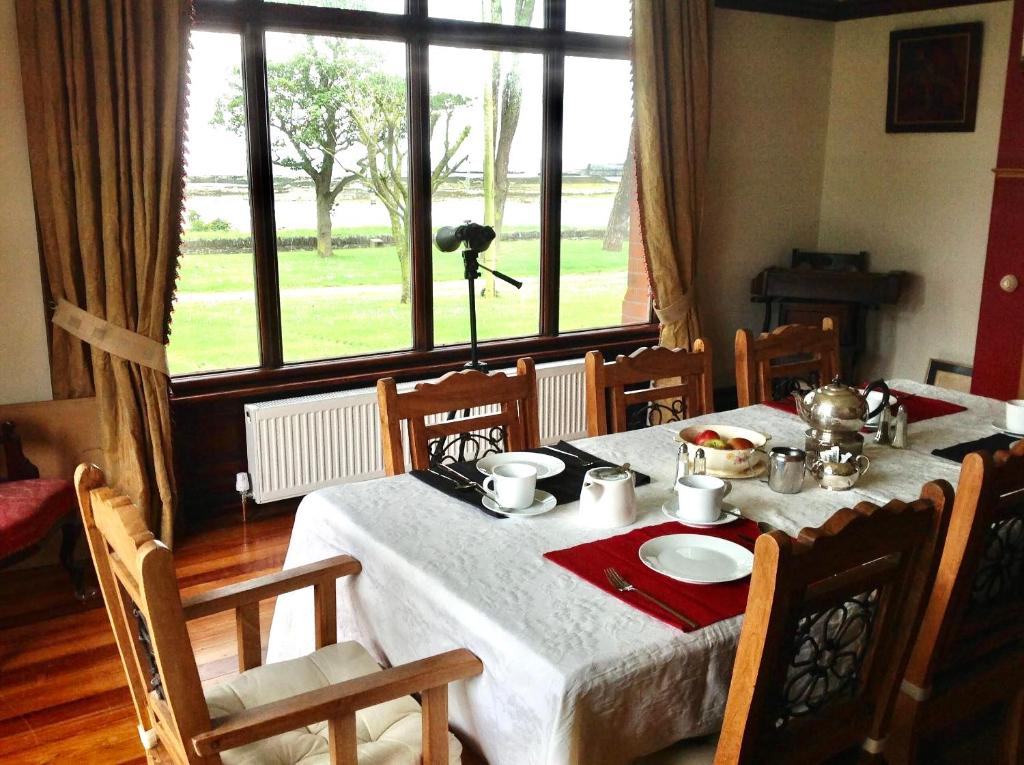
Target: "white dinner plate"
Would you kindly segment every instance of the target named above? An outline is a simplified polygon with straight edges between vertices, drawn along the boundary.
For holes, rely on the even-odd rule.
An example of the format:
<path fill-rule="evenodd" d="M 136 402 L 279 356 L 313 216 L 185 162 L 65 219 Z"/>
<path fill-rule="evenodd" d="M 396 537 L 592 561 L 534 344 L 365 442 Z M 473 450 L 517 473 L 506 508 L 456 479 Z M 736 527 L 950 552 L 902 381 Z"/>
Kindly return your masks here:
<path fill-rule="evenodd" d="M 1014 437 L 1024 438 L 1024 433 L 1016 432 L 1007 429 L 1005 420 L 996 420 L 991 423 L 992 427 L 1004 434 Z"/>
<path fill-rule="evenodd" d="M 662 512 L 671 519 L 687 525 L 702 528 L 711 527 L 726 524 L 740 519 L 736 516 L 722 511 L 716 520 L 705 523 L 696 522 L 685 519 L 679 516 L 678 495 L 673 495 L 662 504 Z M 739 509 L 728 503 L 723 502 L 722 507 L 739 513 Z"/>
<path fill-rule="evenodd" d="M 482 497 L 482 504 L 489 510 L 510 517 L 528 517 L 545 513 L 553 509 L 557 503 L 556 497 L 547 492 L 538 489 L 535 494 L 534 503 L 525 509 L 511 509 L 500 506 L 495 500 L 488 496 Z"/>
<path fill-rule="evenodd" d="M 694 584 L 709 584 L 733 581 L 750 575 L 754 558 L 753 553 L 740 545 L 717 537 L 695 534 L 674 534 L 654 538 L 641 545 L 638 552 L 640 560 L 652 570 L 682 582 Z"/>
<path fill-rule="evenodd" d="M 554 476 L 564 471 L 566 465 L 561 459 L 547 454 L 528 452 L 508 452 L 489 455 L 477 461 L 476 468 L 482 473 L 489 476 L 495 466 L 507 463 L 519 463 L 531 465 L 537 470 L 537 479 L 540 480 Z"/>

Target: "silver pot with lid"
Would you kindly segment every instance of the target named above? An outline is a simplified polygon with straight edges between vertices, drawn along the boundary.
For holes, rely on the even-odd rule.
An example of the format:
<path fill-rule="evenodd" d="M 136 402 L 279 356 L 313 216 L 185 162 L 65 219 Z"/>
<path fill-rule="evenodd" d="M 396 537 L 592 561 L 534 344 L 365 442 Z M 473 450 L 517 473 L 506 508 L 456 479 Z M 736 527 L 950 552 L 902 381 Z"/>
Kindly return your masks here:
<path fill-rule="evenodd" d="M 877 380 L 869 384 L 862 392 L 856 388 L 842 384 L 837 375 L 831 382 L 803 395 L 797 392 L 793 393 L 797 411 L 803 420 L 824 440 L 828 440 L 829 436 L 824 434 L 845 433 L 856 433 L 863 428 L 867 420 L 879 414 L 889 403 L 889 388 L 883 380 Z M 873 390 L 882 391 L 882 399 L 878 406 L 870 412 L 866 396 Z"/>

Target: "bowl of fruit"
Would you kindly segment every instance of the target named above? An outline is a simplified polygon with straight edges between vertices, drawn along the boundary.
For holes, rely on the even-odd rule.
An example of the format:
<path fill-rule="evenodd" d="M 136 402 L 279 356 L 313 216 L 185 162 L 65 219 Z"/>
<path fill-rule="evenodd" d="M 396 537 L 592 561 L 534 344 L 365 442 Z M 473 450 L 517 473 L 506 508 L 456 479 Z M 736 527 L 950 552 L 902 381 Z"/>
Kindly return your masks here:
<path fill-rule="evenodd" d="M 690 459 L 692 460 L 697 448 L 703 448 L 705 455 L 707 472 L 736 476 L 751 472 L 758 467 L 762 458 L 763 448 L 769 439 L 764 433 L 742 427 L 722 425 L 720 426 L 692 426 L 679 431 L 678 438 L 689 446 Z"/>

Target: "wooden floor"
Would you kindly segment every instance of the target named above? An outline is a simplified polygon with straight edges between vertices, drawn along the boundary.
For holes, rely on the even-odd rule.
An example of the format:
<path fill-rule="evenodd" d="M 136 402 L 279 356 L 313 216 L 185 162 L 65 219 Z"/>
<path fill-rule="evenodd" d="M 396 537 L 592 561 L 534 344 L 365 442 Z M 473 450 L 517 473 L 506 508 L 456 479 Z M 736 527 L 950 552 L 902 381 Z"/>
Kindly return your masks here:
<path fill-rule="evenodd" d="M 0 572 L 0 763 L 145 763 L 125 679 L 101 599 L 84 608 L 75 601 L 63 569 L 53 568 Z M 175 551 L 176 569 L 184 595 L 281 569 L 294 517 L 288 514 L 250 522 L 244 529 L 238 524 L 203 531 L 183 541 Z M 224 614 L 193 621 L 189 626 L 202 680 L 216 682 L 237 672 L 233 616 Z M 264 651 L 273 603 L 268 602 L 261 607 Z"/>

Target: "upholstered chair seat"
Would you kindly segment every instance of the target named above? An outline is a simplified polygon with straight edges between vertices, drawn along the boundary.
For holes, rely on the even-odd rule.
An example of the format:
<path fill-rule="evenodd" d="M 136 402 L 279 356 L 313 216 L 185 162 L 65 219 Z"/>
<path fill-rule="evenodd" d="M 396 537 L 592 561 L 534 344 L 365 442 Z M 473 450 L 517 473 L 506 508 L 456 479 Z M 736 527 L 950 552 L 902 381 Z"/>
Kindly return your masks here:
<path fill-rule="evenodd" d="M 212 720 L 234 714 L 265 704 L 382 670 L 362 646 L 354 642 L 345 642 L 325 647 L 307 656 L 251 669 L 222 684 L 207 688 L 204 693 Z M 421 761 L 421 708 L 414 698 L 407 696 L 358 711 L 356 715 L 356 732 L 358 740 L 358 760 L 360 765 L 419 765 Z M 224 765 L 330 765 L 327 722 L 321 722 L 224 752 L 220 756 Z M 461 761 L 461 744 L 449 733 L 449 762 L 455 765 Z"/>
<path fill-rule="evenodd" d="M 40 542 L 62 517 L 66 516 L 76 503 L 74 489 L 68 481 L 57 479 L 36 479 L 8 481 L 0 483 L 0 559 Z"/>

